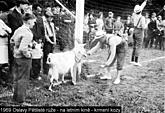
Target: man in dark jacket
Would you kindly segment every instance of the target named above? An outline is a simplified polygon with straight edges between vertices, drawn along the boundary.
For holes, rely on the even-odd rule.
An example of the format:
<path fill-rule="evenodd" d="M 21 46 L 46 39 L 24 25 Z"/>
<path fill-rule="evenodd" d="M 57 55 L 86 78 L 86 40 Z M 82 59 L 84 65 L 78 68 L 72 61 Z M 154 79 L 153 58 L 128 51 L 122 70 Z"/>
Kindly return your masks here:
<path fill-rule="evenodd" d="M 152 13 L 151 20 L 149 24 L 148 25 L 148 32 L 147 30 L 148 35 L 145 46 L 145 48 L 147 48 L 150 42 L 150 47 L 151 49 L 154 43 L 154 39 L 155 39 L 157 34 L 156 34 L 158 30 L 157 26 L 158 22 L 156 17 L 156 13 Z"/>
<path fill-rule="evenodd" d="M 23 14 L 24 14 L 24 10 L 27 8 L 29 3 L 28 0 L 18 0 L 16 6 L 13 11 L 10 12 L 8 16 L 9 27 L 11 28 L 13 33 L 14 33 L 15 30 L 19 27 L 23 25 L 22 13 Z"/>

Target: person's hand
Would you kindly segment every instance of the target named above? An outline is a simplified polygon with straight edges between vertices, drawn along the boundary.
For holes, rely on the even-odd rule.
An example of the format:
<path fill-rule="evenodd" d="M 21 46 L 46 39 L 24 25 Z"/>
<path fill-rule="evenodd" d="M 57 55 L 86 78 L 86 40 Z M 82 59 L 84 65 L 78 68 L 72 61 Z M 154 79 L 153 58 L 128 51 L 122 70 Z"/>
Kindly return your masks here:
<path fill-rule="evenodd" d="M 91 54 L 90 50 L 89 52 L 88 50 L 87 55 L 90 56 Z"/>
<path fill-rule="evenodd" d="M 59 31 L 59 27 L 56 27 L 56 30 Z"/>
<path fill-rule="evenodd" d="M 52 42 L 51 40 L 51 44 L 54 45 L 56 45 L 56 42 Z"/>
<path fill-rule="evenodd" d="M 107 66 L 103 64 L 99 66 L 102 68 L 105 68 Z"/>
<path fill-rule="evenodd" d="M 102 68 L 105 68 L 109 66 L 107 63 L 105 63 L 99 66 Z"/>
<path fill-rule="evenodd" d="M 102 68 L 105 68 L 109 66 L 109 64 L 107 63 L 105 63 L 99 66 Z"/>
<path fill-rule="evenodd" d="M 7 33 L 6 30 L 1 30 L 0 36 L 5 37 L 9 36 L 8 35 L 8 31 Z"/>

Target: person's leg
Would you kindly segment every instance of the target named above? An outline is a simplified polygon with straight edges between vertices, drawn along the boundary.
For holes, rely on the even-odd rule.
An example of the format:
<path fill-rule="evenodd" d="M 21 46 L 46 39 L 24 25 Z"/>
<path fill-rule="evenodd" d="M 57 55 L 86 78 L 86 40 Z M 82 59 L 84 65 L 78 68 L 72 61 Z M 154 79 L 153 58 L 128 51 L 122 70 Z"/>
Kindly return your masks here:
<path fill-rule="evenodd" d="M 110 74 L 111 68 L 114 64 L 116 60 L 116 55 L 115 58 L 114 58 L 112 63 L 107 67 L 105 67 L 105 74 L 101 77 L 99 78 L 102 79 L 111 79 L 112 78 Z M 111 53 L 109 52 L 108 58 L 107 61 L 109 58 Z"/>
<path fill-rule="evenodd" d="M 25 100 L 26 96 L 26 92 L 28 84 L 28 81 L 30 77 L 31 61 L 31 59 L 16 59 L 17 72 L 16 79 L 15 78 L 16 82 L 14 92 L 13 98 L 14 100 L 15 101 L 19 103 L 23 103 Z"/>
<path fill-rule="evenodd" d="M 133 38 L 133 49 L 131 59 L 131 63 L 135 62 L 135 57 L 136 45 L 137 41 L 134 33 Z"/>
<path fill-rule="evenodd" d="M 150 48 L 152 48 L 154 43 L 155 36 L 153 32 L 152 35 L 150 39 Z"/>
<path fill-rule="evenodd" d="M 147 35 L 147 29 L 145 29 L 144 32 L 144 37 L 142 45 L 143 48 L 145 48 L 145 46 Z"/>
<path fill-rule="evenodd" d="M 37 65 L 36 65 L 36 68 L 37 68 L 36 74 L 37 74 L 37 79 L 41 79 L 41 76 L 40 76 L 41 75 L 41 59 L 37 59 Z M 38 68 L 37 68 L 38 67 Z"/>
<path fill-rule="evenodd" d="M 122 73 L 123 68 L 125 60 L 126 52 L 126 47 L 125 46 L 127 45 L 124 44 L 122 45 L 121 46 L 117 48 L 117 56 L 116 54 L 117 58 L 117 76 L 114 82 L 114 84 L 119 84 L 120 82 L 120 77 Z"/>
<path fill-rule="evenodd" d="M 31 71 L 32 69 L 31 78 L 33 79 L 37 79 L 39 77 L 41 68 L 41 59 L 33 59 L 32 62 L 32 67 Z"/>
<path fill-rule="evenodd" d="M 15 74 L 14 70 L 15 68 L 14 67 L 15 61 L 14 63 L 15 59 L 14 61 L 13 50 L 14 46 L 13 45 L 9 43 L 8 46 L 8 52 L 9 58 L 8 56 L 9 60 L 9 76 L 11 77 L 8 77 L 12 80 L 9 82 L 13 83 L 15 76 L 15 75 L 14 72 Z M 9 40 L 8 40 L 9 42 L 11 41 Z"/>
<path fill-rule="evenodd" d="M 43 50 L 43 55 L 44 53 L 43 58 L 43 72 L 44 74 L 48 74 L 49 66 L 46 62 L 47 62 L 47 60 L 48 54 L 52 52 L 52 46 L 49 42 L 45 42 Z"/>
<path fill-rule="evenodd" d="M 135 57 L 135 61 L 134 65 L 138 66 L 142 66 L 141 65 L 139 62 L 139 57 L 142 46 L 142 42 L 144 35 L 143 34 L 143 30 L 139 30 L 139 32 L 136 37 L 137 43 L 136 44 Z"/>
<path fill-rule="evenodd" d="M 104 76 L 100 77 L 100 79 L 112 79 L 112 77 L 110 73 L 111 69 L 111 67 L 107 67 L 105 68 L 105 72 Z"/>
<path fill-rule="evenodd" d="M 161 45 L 162 47 L 163 52 L 165 49 L 165 36 L 163 36 L 162 39 Z"/>
<path fill-rule="evenodd" d="M 152 35 L 150 30 L 147 30 L 147 35 L 145 43 L 145 48 L 148 48 L 149 43 L 152 36 Z"/>
<path fill-rule="evenodd" d="M 162 34 L 159 38 L 158 45 L 160 50 L 162 49 L 162 45 L 161 47 L 162 44 L 162 40 L 163 42 L 162 37 L 163 39 Z"/>
<path fill-rule="evenodd" d="M 156 50 L 159 45 L 159 38 L 160 36 L 159 35 L 155 37 L 155 48 Z"/>

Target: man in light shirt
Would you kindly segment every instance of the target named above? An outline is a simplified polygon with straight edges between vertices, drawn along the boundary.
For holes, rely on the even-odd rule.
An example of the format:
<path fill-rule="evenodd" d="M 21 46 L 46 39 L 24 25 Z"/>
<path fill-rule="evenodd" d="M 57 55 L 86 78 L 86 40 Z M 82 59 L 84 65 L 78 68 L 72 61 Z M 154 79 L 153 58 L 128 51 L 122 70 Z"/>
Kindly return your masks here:
<path fill-rule="evenodd" d="M 146 5 L 147 1 L 148 0 L 145 0 L 141 5 L 140 7 L 140 5 L 136 5 L 134 9 L 133 20 L 134 25 L 134 29 L 133 40 L 134 40 L 133 45 L 133 50 L 132 54 L 131 63 L 137 66 L 141 66 L 141 65 L 138 60 L 139 58 L 140 51 L 142 47 L 142 44 L 144 36 L 145 21 L 145 17 L 143 16 L 142 15 L 142 11 Z"/>

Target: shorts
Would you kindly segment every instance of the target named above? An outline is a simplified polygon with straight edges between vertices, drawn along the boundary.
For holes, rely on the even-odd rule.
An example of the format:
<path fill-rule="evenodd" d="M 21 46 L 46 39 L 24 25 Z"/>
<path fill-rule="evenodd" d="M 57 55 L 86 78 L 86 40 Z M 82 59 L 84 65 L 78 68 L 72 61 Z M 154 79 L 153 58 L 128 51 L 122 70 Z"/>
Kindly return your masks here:
<path fill-rule="evenodd" d="M 117 60 L 117 70 L 122 70 L 124 65 L 125 58 L 126 54 L 126 50 L 127 44 L 126 42 L 123 42 L 117 46 L 116 49 L 116 54 L 114 59 L 110 65 L 109 66 L 109 67 L 113 66 L 116 60 Z M 108 60 L 110 56 L 110 52 L 108 58 Z"/>

